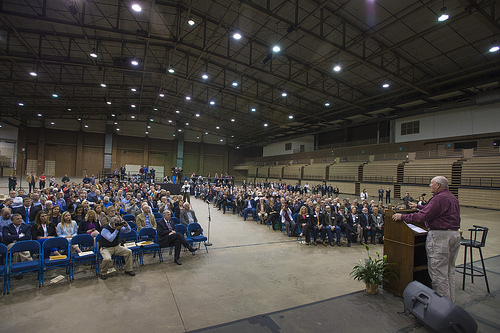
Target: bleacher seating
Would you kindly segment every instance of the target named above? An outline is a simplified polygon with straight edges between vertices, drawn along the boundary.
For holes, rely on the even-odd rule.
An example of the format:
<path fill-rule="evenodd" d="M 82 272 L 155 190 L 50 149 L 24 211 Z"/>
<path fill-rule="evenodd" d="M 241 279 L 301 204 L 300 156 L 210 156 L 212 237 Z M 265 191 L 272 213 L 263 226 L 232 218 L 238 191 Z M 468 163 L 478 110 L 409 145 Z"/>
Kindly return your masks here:
<path fill-rule="evenodd" d="M 301 164 L 295 164 L 293 165 L 289 165 L 284 167 L 283 172 L 283 178 L 288 179 L 294 179 L 298 180 L 302 177 L 301 176 L 302 167 L 305 165 Z"/>
<path fill-rule="evenodd" d="M 451 181 L 452 169 L 453 163 L 458 160 L 455 158 L 440 158 L 436 159 L 428 159 L 414 160 L 409 162 L 404 165 L 404 173 L 403 184 L 429 184 L 432 178 L 438 175 L 444 176 Z"/>
<path fill-rule="evenodd" d="M 389 183 L 397 182 L 397 172 L 398 164 L 403 161 L 397 160 L 385 160 L 383 161 L 375 161 L 367 163 L 363 167 L 363 181 L 366 182 Z"/>
<path fill-rule="evenodd" d="M 358 169 L 362 162 L 346 162 L 344 163 L 340 163 L 331 165 L 329 171 L 329 180 L 331 181 L 335 180 L 350 181 L 358 181 Z"/>
<path fill-rule="evenodd" d="M 272 178 L 281 179 L 283 176 L 283 165 L 279 165 L 281 166 L 274 166 L 269 168 L 269 177 Z"/>
<path fill-rule="evenodd" d="M 474 157 L 468 160 L 464 161 L 462 166 L 461 183 L 462 186 L 489 187 L 500 187 L 500 156 L 491 156 L 487 157 Z"/>
<path fill-rule="evenodd" d="M 317 180 L 321 181 L 326 179 L 326 171 L 329 164 L 317 163 L 319 164 L 313 164 L 304 166 L 303 173 L 303 179 L 310 180 Z"/>
<path fill-rule="evenodd" d="M 471 188 L 458 188 L 458 198 L 461 206 L 468 206 L 472 207 L 494 209 L 498 209 L 498 205 L 495 201 L 498 195 L 498 189 Z"/>

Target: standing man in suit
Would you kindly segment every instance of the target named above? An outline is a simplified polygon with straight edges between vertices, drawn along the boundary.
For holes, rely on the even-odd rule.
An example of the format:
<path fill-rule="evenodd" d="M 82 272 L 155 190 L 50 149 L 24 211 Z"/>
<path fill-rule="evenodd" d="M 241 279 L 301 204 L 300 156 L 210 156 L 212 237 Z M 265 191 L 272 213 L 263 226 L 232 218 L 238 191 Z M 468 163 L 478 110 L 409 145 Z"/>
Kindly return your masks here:
<path fill-rule="evenodd" d="M 29 185 L 29 193 L 30 193 L 35 189 L 35 185 L 38 179 L 34 172 L 31 172 L 31 175 L 28 175 L 26 178 L 26 180 Z"/>
<path fill-rule="evenodd" d="M 386 193 L 386 201 L 385 199 L 386 203 L 385 201 L 386 204 L 390 203 L 391 193 L 391 189 L 388 187 L 387 186 Z"/>
<path fill-rule="evenodd" d="M 183 205 L 184 208 L 185 209 L 180 212 L 180 217 L 181 223 L 182 223 L 187 226 L 190 223 L 198 222 L 195 213 L 191 208 L 190 204 L 187 202 L 186 201 Z"/>
<path fill-rule="evenodd" d="M 378 199 L 379 203 L 381 201 L 383 202 L 384 191 L 381 185 L 380 188 L 378 191 Z"/>
<path fill-rule="evenodd" d="M 16 213 L 20 214 L 24 222 L 27 223 L 34 221 L 37 213 L 42 210 L 40 205 L 34 206 L 33 207 L 31 198 L 27 197 L 26 196 L 23 200 L 23 206 L 20 207 L 15 210 L 15 214 Z"/>
<path fill-rule="evenodd" d="M 31 230 L 30 226 L 24 223 L 21 215 L 17 213 L 12 215 L 11 219 L 12 223 L 8 225 L 3 227 L 2 231 L 2 235 L 3 243 L 7 246 L 9 250 L 17 241 L 31 240 Z M 20 262 L 28 261 L 32 260 L 31 256 L 29 252 L 30 251 L 16 252 L 13 257 L 14 262 Z"/>
<path fill-rule="evenodd" d="M 190 251 L 194 255 L 197 249 L 192 247 L 185 239 L 183 235 L 176 233 L 175 228 L 175 223 L 171 219 L 171 212 L 168 210 L 164 210 L 163 215 L 163 219 L 159 220 L 157 226 L 157 231 L 158 241 L 160 248 L 169 247 L 174 246 L 175 249 L 174 254 L 174 262 L 179 265 L 182 265 L 180 258 L 180 250 L 182 245 Z"/>

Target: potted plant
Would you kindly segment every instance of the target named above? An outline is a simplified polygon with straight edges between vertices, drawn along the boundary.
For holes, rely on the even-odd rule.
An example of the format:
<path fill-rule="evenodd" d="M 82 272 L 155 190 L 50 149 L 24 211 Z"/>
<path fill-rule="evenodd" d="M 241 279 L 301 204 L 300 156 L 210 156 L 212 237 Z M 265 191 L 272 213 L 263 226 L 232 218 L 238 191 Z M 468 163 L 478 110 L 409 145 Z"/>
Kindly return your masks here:
<path fill-rule="evenodd" d="M 382 256 L 382 258 L 378 252 L 376 252 L 376 257 L 370 256 L 369 248 L 366 244 L 364 245 L 368 255 L 368 258 L 360 261 L 353 269 L 349 275 L 356 280 L 365 282 L 366 286 L 366 290 L 368 294 L 378 294 L 378 285 L 383 281 L 387 281 L 387 274 L 394 273 L 391 268 L 393 263 L 387 263 L 387 255 Z"/>

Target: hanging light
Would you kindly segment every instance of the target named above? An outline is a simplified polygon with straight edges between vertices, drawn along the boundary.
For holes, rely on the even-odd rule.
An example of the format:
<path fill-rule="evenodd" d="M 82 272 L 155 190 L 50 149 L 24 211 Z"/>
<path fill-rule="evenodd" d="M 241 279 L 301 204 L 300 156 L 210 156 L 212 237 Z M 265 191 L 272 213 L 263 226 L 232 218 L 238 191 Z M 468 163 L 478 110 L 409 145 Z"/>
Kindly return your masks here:
<path fill-rule="evenodd" d="M 190 19 L 186 22 L 191 26 L 193 26 L 195 24 L 195 20 L 194 22 L 193 18 L 188 18 Z"/>
<path fill-rule="evenodd" d="M 272 49 L 273 52 L 276 53 L 280 52 L 281 50 L 280 46 L 278 45 L 274 45 Z"/>
<path fill-rule="evenodd" d="M 175 73 L 175 68 L 174 70 L 173 66 L 171 66 L 168 68 L 168 72 L 172 74 Z"/>
<path fill-rule="evenodd" d="M 239 32 L 235 32 L 233 35 L 233 39 L 238 40 L 239 40 L 243 37 L 242 36 Z"/>
<path fill-rule="evenodd" d="M 135 3 L 130 7 L 136 12 L 141 12 L 142 10 L 142 8 L 139 4 Z"/>
<path fill-rule="evenodd" d="M 93 48 L 90 53 L 90 55 L 89 53 L 90 57 L 95 58 L 99 57 L 98 56 L 96 48 Z"/>
<path fill-rule="evenodd" d="M 494 53 L 500 50 L 500 46 L 499 45 L 495 43 L 496 44 L 492 44 L 489 50 L 490 53 Z"/>
<path fill-rule="evenodd" d="M 443 6 L 440 11 L 441 11 L 441 15 L 438 17 L 438 21 L 441 22 L 443 22 L 449 19 L 449 16 L 447 12 L 447 8 L 444 5 L 444 0 L 443 1 Z"/>
<path fill-rule="evenodd" d="M 334 71 L 337 72 L 341 71 L 342 69 L 342 67 L 338 64 L 336 64 L 333 68 Z"/>

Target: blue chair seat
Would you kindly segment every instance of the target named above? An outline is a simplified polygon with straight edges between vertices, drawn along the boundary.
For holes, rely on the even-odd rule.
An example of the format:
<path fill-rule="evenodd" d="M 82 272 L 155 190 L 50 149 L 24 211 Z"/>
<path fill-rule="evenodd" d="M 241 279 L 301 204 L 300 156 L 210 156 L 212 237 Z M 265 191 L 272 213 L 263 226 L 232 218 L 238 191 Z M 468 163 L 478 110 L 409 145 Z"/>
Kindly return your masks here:
<path fill-rule="evenodd" d="M 200 235 L 198 236 L 191 236 L 192 241 L 198 242 L 202 242 L 207 240 L 207 237 L 203 236 L 204 235 Z"/>
<path fill-rule="evenodd" d="M 20 262 L 12 264 L 11 263 L 10 271 L 13 273 L 21 272 L 22 271 L 35 270 L 39 269 L 39 262 L 37 261 L 27 261 L 23 262 Z"/>
<path fill-rule="evenodd" d="M 75 262 L 79 262 L 88 261 L 94 259 L 95 259 L 95 253 L 91 254 L 89 254 L 87 255 L 81 256 L 77 254 L 75 254 L 72 258 L 73 261 Z"/>

